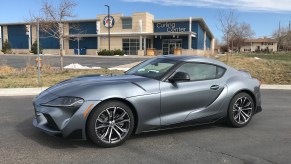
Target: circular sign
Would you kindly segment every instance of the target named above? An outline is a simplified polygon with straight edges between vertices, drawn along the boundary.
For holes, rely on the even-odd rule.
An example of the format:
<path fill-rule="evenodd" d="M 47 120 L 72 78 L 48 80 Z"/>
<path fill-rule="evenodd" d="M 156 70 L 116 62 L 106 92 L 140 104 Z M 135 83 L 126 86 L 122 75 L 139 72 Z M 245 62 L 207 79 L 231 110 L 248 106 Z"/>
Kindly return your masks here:
<path fill-rule="evenodd" d="M 106 28 L 109 28 L 107 27 L 112 28 L 114 25 L 115 21 L 113 17 L 111 16 L 108 17 L 107 15 L 103 20 L 103 23 Z"/>

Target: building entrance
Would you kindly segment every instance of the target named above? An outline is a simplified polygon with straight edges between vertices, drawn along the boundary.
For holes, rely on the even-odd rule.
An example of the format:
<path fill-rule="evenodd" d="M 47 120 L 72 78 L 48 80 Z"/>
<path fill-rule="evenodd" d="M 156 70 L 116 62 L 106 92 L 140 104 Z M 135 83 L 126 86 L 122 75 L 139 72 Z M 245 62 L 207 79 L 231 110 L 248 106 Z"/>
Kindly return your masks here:
<path fill-rule="evenodd" d="M 180 48 L 181 48 L 182 44 L 182 39 L 163 39 L 162 43 L 163 55 L 174 54 L 174 50 Z"/>

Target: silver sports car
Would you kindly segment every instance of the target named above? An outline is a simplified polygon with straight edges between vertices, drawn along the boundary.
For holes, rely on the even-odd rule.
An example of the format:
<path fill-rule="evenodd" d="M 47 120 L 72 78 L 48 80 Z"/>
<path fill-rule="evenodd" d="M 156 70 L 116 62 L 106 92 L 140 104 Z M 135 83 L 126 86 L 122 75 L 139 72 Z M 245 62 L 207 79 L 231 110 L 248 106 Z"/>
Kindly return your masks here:
<path fill-rule="evenodd" d="M 121 76 L 103 76 L 93 75 L 83 76 L 64 81 L 49 88 L 34 98 L 33 103 L 35 110 L 35 117 L 33 121 L 34 126 L 51 135 L 69 138 L 91 139 L 93 142 L 102 147 L 113 147 L 121 144 L 130 137 L 131 134 L 199 124 L 212 123 L 224 119 L 233 127 L 242 127 L 248 124 L 251 120 L 253 115 L 261 111 L 260 82 L 245 71 L 239 71 L 221 62 L 209 58 L 194 56 L 176 56 L 168 55 L 149 59 L 134 67 Z"/>

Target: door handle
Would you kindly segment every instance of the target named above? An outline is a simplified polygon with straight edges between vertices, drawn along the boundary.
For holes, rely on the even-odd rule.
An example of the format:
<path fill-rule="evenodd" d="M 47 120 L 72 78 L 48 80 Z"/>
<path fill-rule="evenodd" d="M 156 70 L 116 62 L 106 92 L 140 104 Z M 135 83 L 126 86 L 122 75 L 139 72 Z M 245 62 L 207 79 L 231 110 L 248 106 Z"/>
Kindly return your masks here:
<path fill-rule="evenodd" d="M 219 89 L 219 85 L 213 85 L 209 88 L 212 90 L 218 90 Z"/>

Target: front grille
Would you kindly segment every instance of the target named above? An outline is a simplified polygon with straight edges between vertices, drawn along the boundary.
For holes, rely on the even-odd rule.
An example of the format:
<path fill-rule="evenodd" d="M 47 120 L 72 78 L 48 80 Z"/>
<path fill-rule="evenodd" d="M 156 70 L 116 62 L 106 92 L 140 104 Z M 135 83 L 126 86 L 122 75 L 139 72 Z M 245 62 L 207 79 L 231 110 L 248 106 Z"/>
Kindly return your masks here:
<path fill-rule="evenodd" d="M 59 129 L 57 125 L 50 115 L 43 113 L 45 114 L 43 114 L 47 121 L 47 125 L 49 129 L 50 128 L 54 130 L 58 130 L 59 132 Z"/>

